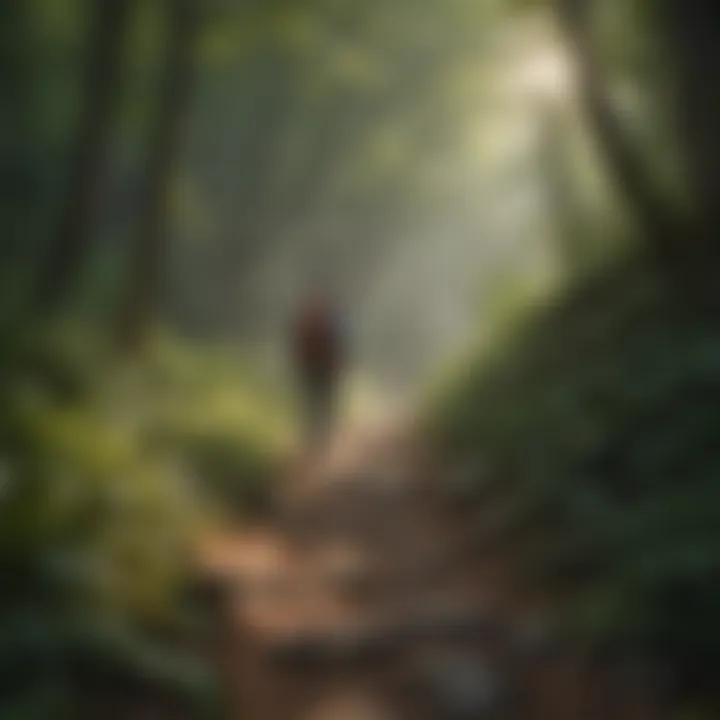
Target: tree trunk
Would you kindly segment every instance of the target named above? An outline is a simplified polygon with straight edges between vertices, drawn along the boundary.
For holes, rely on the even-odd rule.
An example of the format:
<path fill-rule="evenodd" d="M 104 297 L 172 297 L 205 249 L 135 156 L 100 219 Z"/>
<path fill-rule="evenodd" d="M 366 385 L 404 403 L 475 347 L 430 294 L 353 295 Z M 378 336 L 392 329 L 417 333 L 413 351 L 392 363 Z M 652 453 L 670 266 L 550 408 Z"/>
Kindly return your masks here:
<path fill-rule="evenodd" d="M 672 51 L 676 73 L 676 112 L 679 134 L 685 154 L 686 165 L 698 220 L 708 241 L 717 245 L 717 232 L 720 227 L 720 85 L 717 80 L 720 75 L 720 10 L 716 0 L 663 0 L 660 9 L 663 32 Z"/>
<path fill-rule="evenodd" d="M 588 261 L 587 220 L 579 208 L 579 199 L 572 172 L 568 165 L 566 154 L 567 125 L 563 121 L 563 116 L 554 103 L 540 117 L 539 138 L 540 146 L 539 165 L 546 180 L 544 191 L 552 220 L 553 235 L 560 261 L 569 275 L 574 277 L 584 271 Z"/>
<path fill-rule="evenodd" d="M 624 131 L 607 94 L 599 63 L 596 57 L 590 30 L 590 2 L 586 0 L 556 0 L 557 14 L 573 54 L 578 78 L 578 91 L 582 107 L 592 128 L 607 167 L 616 186 L 628 203 L 637 221 L 644 240 L 651 253 L 664 265 L 672 265 L 684 259 L 687 249 L 682 243 L 688 240 L 687 228 L 655 186 L 650 174 Z"/>
<path fill-rule="evenodd" d="M 163 265 L 167 252 L 170 211 L 171 184 L 180 147 L 183 124 L 191 84 L 197 20 L 194 0 L 168 0 L 169 32 L 165 74 L 159 94 L 158 107 L 150 133 L 149 152 L 137 230 L 131 248 L 128 289 L 120 308 L 117 329 L 117 339 L 120 350 L 131 353 L 137 351 L 144 342 L 157 307 L 162 281 Z"/>
<path fill-rule="evenodd" d="M 129 4 L 127 0 L 103 0 L 90 3 L 95 12 L 90 32 L 83 105 L 74 143 L 73 158 L 67 186 L 67 193 L 56 230 L 40 273 L 36 295 L 37 310 L 41 313 L 52 311 L 63 301 L 78 279 L 91 242 L 95 223 L 97 218 L 107 160 L 107 151 L 119 90 L 123 44 L 129 17 Z"/>

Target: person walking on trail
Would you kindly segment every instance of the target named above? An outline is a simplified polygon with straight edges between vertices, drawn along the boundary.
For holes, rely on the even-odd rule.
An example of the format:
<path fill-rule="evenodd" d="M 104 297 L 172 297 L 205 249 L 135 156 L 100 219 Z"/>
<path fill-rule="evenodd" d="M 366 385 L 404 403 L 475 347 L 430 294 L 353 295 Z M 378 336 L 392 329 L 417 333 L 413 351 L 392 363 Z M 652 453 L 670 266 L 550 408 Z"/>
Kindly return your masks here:
<path fill-rule="evenodd" d="M 336 415 L 338 385 L 345 357 L 344 341 L 339 310 L 328 293 L 316 290 L 301 302 L 294 319 L 293 336 L 293 348 L 294 362 L 303 397 L 304 419 L 309 437 L 313 443 L 326 441 Z"/>

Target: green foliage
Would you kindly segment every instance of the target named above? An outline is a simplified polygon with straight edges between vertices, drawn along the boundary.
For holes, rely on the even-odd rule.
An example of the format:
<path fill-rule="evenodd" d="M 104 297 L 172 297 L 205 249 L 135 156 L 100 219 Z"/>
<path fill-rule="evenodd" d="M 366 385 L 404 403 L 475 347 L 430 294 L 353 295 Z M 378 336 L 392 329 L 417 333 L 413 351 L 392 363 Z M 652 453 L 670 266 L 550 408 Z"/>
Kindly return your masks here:
<path fill-rule="evenodd" d="M 288 409 L 283 395 L 271 381 L 239 355 L 230 351 L 194 351 L 176 343 L 160 342 L 155 346 L 146 368 L 148 384 L 147 391 L 157 396 L 154 426 L 148 430 L 148 437 L 161 446 L 175 451 L 192 475 L 201 479 L 207 492 L 231 512 L 250 512 L 266 507 L 269 500 L 270 478 L 278 452 L 289 438 Z"/>
<path fill-rule="evenodd" d="M 74 718 L 81 687 L 92 686 L 109 697 L 146 693 L 175 699 L 204 716 L 214 694 L 206 669 L 188 654 L 184 639 L 195 623 L 197 610 L 186 601 L 194 572 L 190 563 L 199 534 L 218 512 L 260 504 L 267 495 L 269 477 L 280 438 L 280 410 L 274 416 L 260 403 L 247 363 L 235 365 L 222 354 L 194 352 L 174 342 L 156 343 L 145 358 L 132 365 L 111 364 L 101 353 L 78 339 L 46 333 L 41 340 L 14 344 L 2 356 L 0 435 L 0 616 L 0 716 Z"/>
<path fill-rule="evenodd" d="M 718 491 L 720 406 L 720 341 L 716 324 L 697 315 L 654 274 L 641 265 L 628 263 L 555 297 L 554 301 L 530 314 L 489 355 L 473 357 L 434 403 L 432 421 L 451 448 L 470 455 L 479 454 L 499 466 L 517 490 L 543 511 L 545 540 L 533 549 L 532 564 L 552 571 L 571 550 L 590 566 L 589 581 L 583 582 L 574 614 L 580 627 L 596 637 L 641 643 L 680 660 L 686 667 L 720 666 L 720 625 L 713 609 L 720 600 L 720 495 Z"/>

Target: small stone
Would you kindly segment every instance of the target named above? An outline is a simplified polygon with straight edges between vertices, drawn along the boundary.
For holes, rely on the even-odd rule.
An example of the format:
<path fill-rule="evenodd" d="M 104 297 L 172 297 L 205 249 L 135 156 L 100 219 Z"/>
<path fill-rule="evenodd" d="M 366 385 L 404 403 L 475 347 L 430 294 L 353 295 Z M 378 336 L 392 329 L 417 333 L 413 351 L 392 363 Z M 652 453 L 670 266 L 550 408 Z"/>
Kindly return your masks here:
<path fill-rule="evenodd" d="M 403 620 L 407 633 L 413 635 L 427 635 L 449 637 L 483 636 L 497 628 L 499 624 L 487 608 L 475 603 L 458 602 L 450 599 L 426 603 L 417 608 L 410 609 Z"/>
<path fill-rule="evenodd" d="M 448 720 L 480 720 L 495 713 L 500 706 L 503 695 L 498 677 L 485 662 L 469 654 L 446 652 L 427 654 L 422 660 L 418 669 L 420 682 L 424 685 L 433 701 L 442 712 L 442 717 Z"/>

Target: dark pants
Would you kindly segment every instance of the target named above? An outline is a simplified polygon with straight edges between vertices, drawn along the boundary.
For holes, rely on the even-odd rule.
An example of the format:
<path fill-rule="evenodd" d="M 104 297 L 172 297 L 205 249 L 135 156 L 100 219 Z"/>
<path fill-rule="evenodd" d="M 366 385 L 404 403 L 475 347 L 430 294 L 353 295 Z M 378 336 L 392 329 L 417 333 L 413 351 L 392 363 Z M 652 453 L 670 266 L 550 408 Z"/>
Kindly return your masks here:
<path fill-rule="evenodd" d="M 301 379 L 303 394 L 303 408 L 304 422 L 307 434 L 311 442 L 323 442 L 329 435 L 335 415 L 337 395 L 337 373 L 329 370 L 305 369 L 301 375 Z"/>

